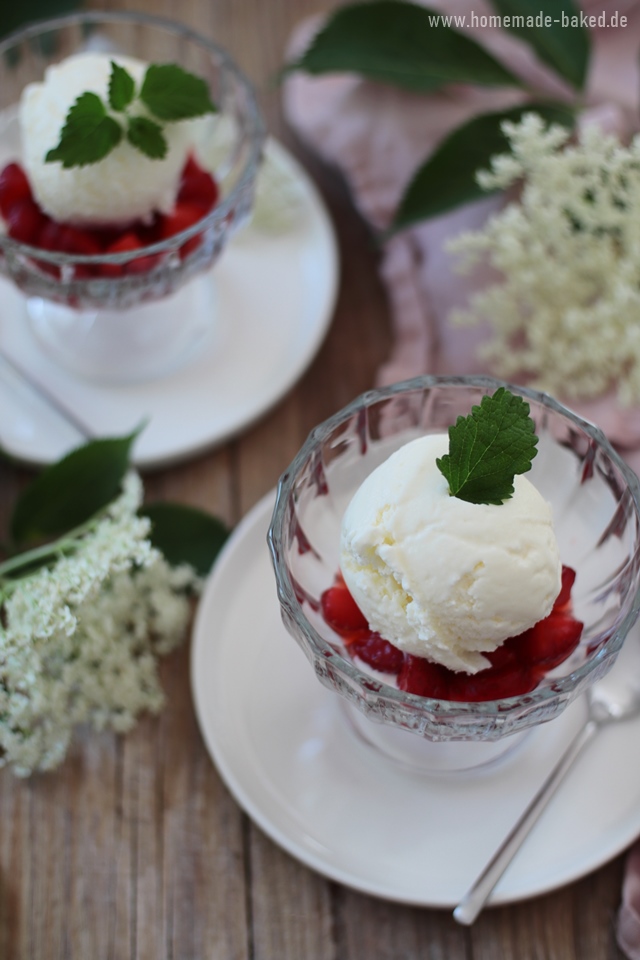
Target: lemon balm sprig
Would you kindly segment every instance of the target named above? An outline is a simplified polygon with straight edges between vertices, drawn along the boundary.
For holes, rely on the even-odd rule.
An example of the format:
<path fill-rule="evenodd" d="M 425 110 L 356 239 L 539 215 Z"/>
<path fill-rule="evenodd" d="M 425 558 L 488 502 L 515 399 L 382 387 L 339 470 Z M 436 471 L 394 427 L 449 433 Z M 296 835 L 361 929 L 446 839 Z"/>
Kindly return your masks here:
<path fill-rule="evenodd" d="M 80 95 L 68 111 L 58 145 L 46 153 L 46 162 L 61 162 L 66 169 L 95 163 L 103 159 L 124 139 L 150 159 L 164 159 L 168 149 L 162 126 L 166 123 L 191 119 L 217 111 L 204 80 L 175 64 L 152 64 L 148 66 L 138 91 L 134 79 L 124 67 L 112 60 L 107 103 L 97 94 L 87 91 Z"/>
<path fill-rule="evenodd" d="M 520 397 L 513 394 L 504 387 L 499 387 L 493 395 L 483 397 L 480 406 L 474 406 L 469 416 L 459 416 L 455 425 L 449 428 L 449 453 L 436 460 L 437 467 L 449 482 L 450 495 L 472 503 L 499 505 L 513 496 L 515 475 L 528 472 L 537 453 L 538 440 L 528 404 Z"/>

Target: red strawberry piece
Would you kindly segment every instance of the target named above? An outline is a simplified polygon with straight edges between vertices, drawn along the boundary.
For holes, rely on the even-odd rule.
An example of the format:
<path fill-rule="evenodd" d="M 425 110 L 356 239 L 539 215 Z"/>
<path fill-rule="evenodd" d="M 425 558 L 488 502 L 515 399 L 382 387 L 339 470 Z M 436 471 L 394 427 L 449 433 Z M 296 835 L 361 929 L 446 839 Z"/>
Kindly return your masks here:
<path fill-rule="evenodd" d="M 519 664 L 520 658 L 517 643 L 517 637 L 508 639 L 495 650 L 492 652 L 483 654 L 489 661 L 493 668 L 500 669 L 507 667 L 513 667 Z"/>
<path fill-rule="evenodd" d="M 553 611 L 556 612 L 569 605 L 571 600 L 571 593 L 576 577 L 576 571 L 569 567 L 563 565 L 561 576 L 561 590 L 553 605 Z"/>
<path fill-rule="evenodd" d="M 98 240 L 90 231 L 67 225 L 61 231 L 60 239 L 58 249 L 73 254 L 92 256 L 102 253 L 102 248 Z"/>
<path fill-rule="evenodd" d="M 557 666 L 565 660 L 578 645 L 583 629 L 583 624 L 568 614 L 560 612 L 553 613 L 522 634 L 519 638 L 518 643 L 521 661 L 547 671 Z"/>
<path fill-rule="evenodd" d="M 522 695 L 534 689 L 539 681 L 539 674 L 535 669 L 523 664 L 498 668 L 491 668 L 472 675 L 460 672 L 453 673 L 449 683 L 449 699 L 458 702 L 475 702 L 495 700 Z"/>
<path fill-rule="evenodd" d="M 349 645 L 349 652 L 373 668 L 379 671 L 396 674 L 401 670 L 404 662 L 404 655 L 401 651 L 375 632 L 369 632 L 353 640 Z"/>
<path fill-rule="evenodd" d="M 176 205 L 172 213 L 162 217 L 161 221 L 160 234 L 162 239 L 166 239 L 179 233 L 196 223 L 203 217 L 203 212 L 201 207 L 192 203 L 182 203 Z"/>
<path fill-rule="evenodd" d="M 183 171 L 181 183 L 177 198 L 177 203 L 194 204 L 202 208 L 204 213 L 208 213 L 217 202 L 219 193 L 217 185 L 211 174 L 199 167 L 194 159 L 190 157 Z"/>
<path fill-rule="evenodd" d="M 132 232 L 127 232 L 108 246 L 104 252 L 109 254 L 133 251 L 141 249 L 141 244 L 136 235 Z M 117 277 L 122 276 L 129 264 L 102 264 L 100 267 L 100 273 L 105 276 L 112 277 Z"/>
<path fill-rule="evenodd" d="M 146 256 L 138 257 L 123 264 L 102 264 L 100 270 L 103 275 L 114 277 L 120 276 L 124 273 L 142 273 L 148 271 L 157 263 L 158 256 Z M 135 233 L 129 231 L 107 247 L 104 253 L 131 252 L 142 249 L 142 243 Z"/>
<path fill-rule="evenodd" d="M 0 212 L 4 218 L 8 219 L 9 212 L 15 204 L 23 200 L 32 200 L 32 195 L 30 185 L 25 173 L 17 163 L 9 163 L 0 174 Z"/>
<path fill-rule="evenodd" d="M 434 663 L 424 658 L 411 655 L 406 655 L 397 681 L 399 689 L 420 696 L 444 700 L 449 699 L 449 679 L 453 674 L 440 665 Z"/>
<path fill-rule="evenodd" d="M 361 631 L 368 631 L 368 623 L 348 590 L 345 586 L 334 586 L 323 592 L 321 596 L 321 609 L 324 620 L 335 632 L 341 635 L 346 635 Z"/>
<path fill-rule="evenodd" d="M 22 243 L 35 244 L 41 229 L 45 222 L 45 218 L 39 207 L 29 198 L 25 198 L 13 203 L 6 217 L 8 233 L 14 239 Z"/>

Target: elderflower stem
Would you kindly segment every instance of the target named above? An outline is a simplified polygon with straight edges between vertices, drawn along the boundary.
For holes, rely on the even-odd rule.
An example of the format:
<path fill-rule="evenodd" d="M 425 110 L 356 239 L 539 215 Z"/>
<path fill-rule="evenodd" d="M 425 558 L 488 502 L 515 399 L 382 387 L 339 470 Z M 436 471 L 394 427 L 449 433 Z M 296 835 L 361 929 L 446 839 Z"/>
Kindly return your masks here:
<path fill-rule="evenodd" d="M 95 529 L 99 518 L 95 516 L 72 530 L 62 538 L 47 544 L 23 552 L 0 563 L 0 581 L 4 580 L 7 574 L 11 574 L 15 571 L 49 557 L 56 559 L 76 549 L 80 538 L 85 534 Z"/>

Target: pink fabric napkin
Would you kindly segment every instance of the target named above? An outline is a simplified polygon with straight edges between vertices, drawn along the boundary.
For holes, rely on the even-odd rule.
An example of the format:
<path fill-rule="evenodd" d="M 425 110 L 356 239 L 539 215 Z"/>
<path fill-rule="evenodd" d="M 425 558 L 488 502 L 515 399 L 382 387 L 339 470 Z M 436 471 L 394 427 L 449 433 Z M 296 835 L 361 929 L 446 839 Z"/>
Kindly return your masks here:
<path fill-rule="evenodd" d="M 515 105 L 523 99 L 521 91 L 481 89 L 458 85 L 430 94 L 413 94 L 344 73 L 317 77 L 297 73 L 287 79 L 283 91 L 285 114 L 295 130 L 314 150 L 343 171 L 351 187 L 355 204 L 376 229 L 386 226 L 413 171 L 448 133 L 475 114 Z M 390 383 L 425 373 L 465 374 L 487 372 L 476 356 L 477 345 L 487 336 L 487 329 L 453 327 L 446 321 L 452 308 L 464 305 L 470 292 L 490 278 L 485 270 L 464 278 L 453 272 L 451 259 L 444 249 L 446 240 L 464 229 L 478 228 L 502 200 L 490 197 L 424 223 L 390 240 L 383 249 L 381 274 L 389 296 L 394 336 L 393 353 L 378 372 L 378 384 Z M 582 0 L 587 13 L 626 14 L 628 26 L 598 29 L 593 32 L 594 49 L 582 122 L 595 122 L 625 138 L 638 128 L 640 86 L 638 51 L 640 42 L 640 0 Z M 469 32 L 504 64 L 535 87 L 541 96 L 571 97 L 570 90 L 515 37 L 497 28 L 469 28 Z M 640 408 L 622 409 L 612 395 L 570 406 L 603 429 L 635 470 L 640 472 Z M 640 841 L 629 857 L 619 921 L 619 944 L 632 960 L 640 960 Z M 494 13 L 484 0 L 429 0 L 429 6 L 447 13 Z M 288 57 L 304 50 L 323 18 L 302 22 L 292 38 Z"/>
<path fill-rule="evenodd" d="M 386 226 L 412 173 L 447 133 L 477 113 L 515 105 L 524 98 L 518 90 L 479 89 L 461 85 L 427 95 L 414 94 L 345 74 L 317 77 L 296 73 L 284 84 L 285 113 L 295 130 L 327 160 L 338 165 L 347 177 L 357 206 L 375 228 Z M 463 277 L 453 271 L 453 259 L 444 250 L 445 241 L 466 228 L 478 227 L 502 201 L 493 197 L 465 207 L 404 232 L 385 245 L 380 269 L 389 295 L 395 339 L 392 355 L 379 372 L 378 383 L 389 383 L 426 372 L 458 374 L 488 372 L 476 357 L 476 346 L 486 337 L 487 329 L 451 327 L 446 320 L 451 308 L 464 305 L 470 291 L 489 278 L 485 272 Z M 595 49 L 582 122 L 595 122 L 625 137 L 637 124 L 640 77 L 637 53 L 640 42 L 640 1 L 624 2 L 628 26 L 594 31 Z M 541 95 L 570 96 L 570 91 L 550 70 L 536 61 L 528 47 L 515 37 L 494 27 L 468 31 L 511 69 L 536 87 Z M 612 396 L 569 405 L 601 427 L 635 469 L 640 471 L 640 408 L 622 409 Z M 430 6 L 453 13 L 491 13 L 484 0 L 431 0 Z M 301 24 L 292 41 L 290 54 L 304 49 L 321 21 L 316 19 Z M 584 0 L 591 13 L 622 11 L 620 0 Z"/>

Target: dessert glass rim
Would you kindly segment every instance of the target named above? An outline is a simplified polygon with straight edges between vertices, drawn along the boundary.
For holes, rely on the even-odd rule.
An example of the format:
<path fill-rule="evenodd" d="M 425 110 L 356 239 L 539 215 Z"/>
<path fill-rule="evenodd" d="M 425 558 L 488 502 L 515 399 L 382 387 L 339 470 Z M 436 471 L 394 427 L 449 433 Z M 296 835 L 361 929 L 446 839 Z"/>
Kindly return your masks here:
<path fill-rule="evenodd" d="M 311 452 L 341 424 L 377 401 L 415 390 L 424 390 L 432 387 L 461 386 L 492 390 L 504 387 L 567 418 L 594 440 L 622 473 L 635 506 L 636 513 L 640 518 L 640 480 L 613 447 L 602 430 L 545 392 L 485 375 L 454 376 L 440 375 L 422 375 L 390 385 L 365 391 L 340 410 L 313 428 L 297 454 L 278 481 L 274 511 L 267 535 L 267 540 L 275 573 L 279 603 L 295 621 L 316 655 L 338 663 L 341 671 L 360 687 L 371 681 L 371 677 L 324 640 L 303 614 L 286 565 L 279 562 L 279 549 L 287 507 L 295 480 Z M 509 709 L 511 705 L 525 700 L 543 703 L 575 689 L 583 678 L 591 674 L 600 662 L 619 649 L 640 612 L 640 586 L 636 591 L 627 613 L 612 634 L 592 657 L 564 677 L 553 678 L 553 686 L 536 688 L 527 694 L 493 700 L 472 702 L 440 700 L 403 691 L 376 678 L 377 694 L 394 703 L 418 707 L 427 704 L 437 706 L 441 716 L 447 709 L 458 715 L 490 716 Z M 640 558 L 640 548 L 636 547 L 635 558 Z"/>
<path fill-rule="evenodd" d="M 18 241 L 6 234 L 0 233 L 0 246 L 55 265 L 126 264 L 143 256 L 175 251 L 192 237 L 199 234 L 214 223 L 223 222 L 233 209 L 238 194 L 254 180 L 261 160 L 266 129 L 253 87 L 246 75 L 224 48 L 195 30 L 175 20 L 141 12 L 83 10 L 61 16 L 34 21 L 14 31 L 0 42 L 0 59 L 17 43 L 31 40 L 42 34 L 82 23 L 126 22 L 146 25 L 175 32 L 184 39 L 194 42 L 218 58 L 223 68 L 235 77 L 243 87 L 247 98 L 247 111 L 251 118 L 252 134 L 248 157 L 240 174 L 230 193 L 195 223 L 166 239 L 143 246 L 133 251 L 96 254 L 76 254 L 53 251 Z"/>

